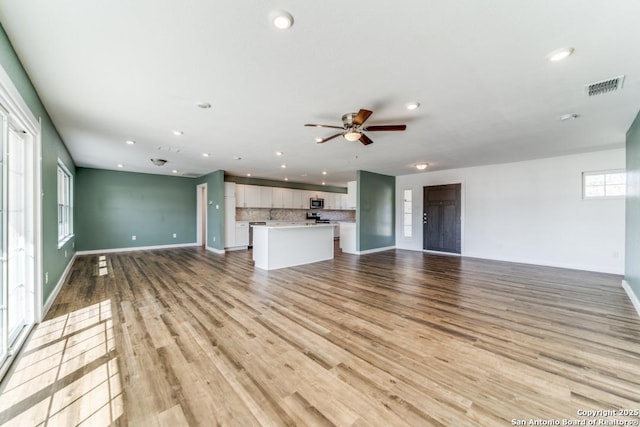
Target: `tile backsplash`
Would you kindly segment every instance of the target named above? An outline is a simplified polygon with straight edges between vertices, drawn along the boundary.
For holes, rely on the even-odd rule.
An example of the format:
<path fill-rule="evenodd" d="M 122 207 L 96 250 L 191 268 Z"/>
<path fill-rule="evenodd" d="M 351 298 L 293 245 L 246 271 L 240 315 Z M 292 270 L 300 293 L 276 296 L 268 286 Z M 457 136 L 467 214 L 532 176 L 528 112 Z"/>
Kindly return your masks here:
<path fill-rule="evenodd" d="M 312 212 L 319 213 L 319 218 L 337 221 L 355 221 L 355 210 L 324 210 L 314 211 L 299 209 L 251 208 L 236 208 L 236 221 L 267 221 L 271 220 L 282 221 L 303 221 L 307 220 L 307 213 Z"/>

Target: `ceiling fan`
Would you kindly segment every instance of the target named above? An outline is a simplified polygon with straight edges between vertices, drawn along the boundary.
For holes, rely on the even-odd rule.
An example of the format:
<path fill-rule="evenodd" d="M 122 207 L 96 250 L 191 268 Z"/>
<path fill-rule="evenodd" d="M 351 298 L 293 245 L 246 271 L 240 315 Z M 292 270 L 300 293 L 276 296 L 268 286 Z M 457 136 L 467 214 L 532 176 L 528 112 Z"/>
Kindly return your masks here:
<path fill-rule="evenodd" d="M 362 127 L 365 121 L 372 115 L 372 111 L 360 109 L 358 113 L 347 113 L 342 116 L 343 126 L 337 126 L 317 124 L 305 124 L 305 126 L 340 129 L 343 131 L 317 141 L 317 143 L 323 143 L 342 135 L 346 140 L 351 141 L 360 140 L 361 144 L 368 145 L 374 142 L 364 134 L 363 131 L 403 131 L 407 128 L 405 124 L 397 125 L 375 125 L 366 127 Z"/>

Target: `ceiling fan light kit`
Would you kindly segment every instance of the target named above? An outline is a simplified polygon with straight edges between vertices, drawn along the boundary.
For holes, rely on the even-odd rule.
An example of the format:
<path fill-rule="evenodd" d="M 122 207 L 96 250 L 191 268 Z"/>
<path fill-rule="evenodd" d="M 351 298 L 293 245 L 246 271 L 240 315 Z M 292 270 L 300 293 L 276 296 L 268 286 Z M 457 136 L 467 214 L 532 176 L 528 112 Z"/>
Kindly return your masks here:
<path fill-rule="evenodd" d="M 374 113 L 370 110 L 360 109 L 358 113 L 347 113 L 342 116 L 343 126 L 339 126 L 318 124 L 305 124 L 305 126 L 338 129 L 344 130 L 343 131 L 322 139 L 316 137 L 316 142 L 320 144 L 328 141 L 339 136 L 343 136 L 347 140 L 351 142 L 358 140 L 364 145 L 368 145 L 374 142 L 364 134 L 363 131 L 402 131 L 406 130 L 406 124 L 396 125 L 377 125 L 366 127 L 362 127 L 365 121 Z"/>

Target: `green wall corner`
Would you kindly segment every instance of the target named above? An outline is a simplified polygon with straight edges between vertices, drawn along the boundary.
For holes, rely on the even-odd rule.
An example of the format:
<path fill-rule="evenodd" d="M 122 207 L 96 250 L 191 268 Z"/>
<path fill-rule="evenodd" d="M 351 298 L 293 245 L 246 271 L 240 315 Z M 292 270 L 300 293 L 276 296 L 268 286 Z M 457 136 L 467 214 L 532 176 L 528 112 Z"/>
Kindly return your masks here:
<path fill-rule="evenodd" d="M 357 171 L 357 199 L 356 222 L 356 251 L 365 251 L 395 246 L 395 177 L 364 171 Z"/>
<path fill-rule="evenodd" d="M 626 159 L 627 193 L 626 200 L 625 253 L 625 280 L 629 285 L 637 300 L 640 301 L 640 114 L 639 112 L 627 133 L 626 138 Z"/>
<path fill-rule="evenodd" d="M 203 184 L 207 183 L 207 242 L 206 246 L 216 250 L 223 251 L 225 238 L 224 233 L 224 214 L 225 210 L 224 189 L 225 175 L 223 170 L 219 170 L 203 176 L 197 179 L 197 185 Z"/>

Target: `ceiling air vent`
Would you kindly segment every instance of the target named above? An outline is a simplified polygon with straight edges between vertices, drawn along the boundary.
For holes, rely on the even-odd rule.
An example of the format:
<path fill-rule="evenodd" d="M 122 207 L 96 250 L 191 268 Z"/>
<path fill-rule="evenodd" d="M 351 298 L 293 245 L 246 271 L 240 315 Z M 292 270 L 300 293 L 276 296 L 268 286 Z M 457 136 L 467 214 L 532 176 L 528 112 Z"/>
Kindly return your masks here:
<path fill-rule="evenodd" d="M 589 96 L 594 96 L 603 94 L 621 89 L 624 81 L 625 76 L 623 75 L 617 77 L 597 82 L 592 83 L 585 86 L 585 90 Z"/>

